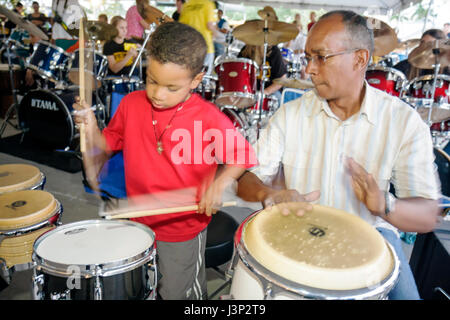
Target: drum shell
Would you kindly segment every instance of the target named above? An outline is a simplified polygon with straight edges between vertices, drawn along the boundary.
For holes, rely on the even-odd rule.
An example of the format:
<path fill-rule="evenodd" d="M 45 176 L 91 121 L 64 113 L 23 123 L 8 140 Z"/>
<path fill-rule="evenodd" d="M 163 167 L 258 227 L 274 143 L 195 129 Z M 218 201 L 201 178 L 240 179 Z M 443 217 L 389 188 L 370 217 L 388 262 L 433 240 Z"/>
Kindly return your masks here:
<path fill-rule="evenodd" d="M 98 277 L 102 287 L 102 300 L 142 300 L 147 298 L 151 292 L 150 276 L 148 275 L 153 271 L 147 262 L 139 267 L 119 274 L 102 277 Z M 67 284 L 72 280 L 70 278 L 54 274 L 42 267 L 36 267 L 34 274 L 35 279 L 39 277 L 43 287 L 39 288 L 37 284 L 33 284 L 37 299 L 48 300 L 54 299 L 51 294 L 58 293 L 63 293 L 68 288 Z M 70 300 L 95 300 L 96 277 L 82 277 L 79 281 L 79 289 L 75 288 L 70 290 Z"/>
<path fill-rule="evenodd" d="M 234 106 L 237 108 L 245 108 L 253 105 L 256 103 L 257 75 L 259 69 L 255 62 L 249 59 L 243 58 L 230 58 L 217 62 L 215 69 L 218 76 L 218 83 L 215 104 L 219 106 Z"/>
<path fill-rule="evenodd" d="M 427 98 L 431 98 L 432 94 L 432 88 L 434 77 L 433 75 L 427 75 L 419 77 L 413 79 L 408 83 L 405 94 L 412 97 L 422 99 Z M 436 86 L 434 94 L 434 101 L 439 103 L 441 102 L 446 103 L 450 103 L 449 99 L 450 91 L 449 87 L 450 83 L 450 76 L 444 75 L 437 75 L 436 80 Z"/>
<path fill-rule="evenodd" d="M 395 69 L 382 66 L 374 66 L 367 69 L 366 76 L 367 82 L 372 86 L 386 92 L 391 95 L 398 97 L 402 95 L 403 89 L 406 83 L 406 77 L 402 72 Z"/>
<path fill-rule="evenodd" d="M 38 238 L 34 243 L 33 260 L 36 265 L 33 280 L 33 289 L 36 299 L 62 299 L 54 295 L 70 292 L 67 299 L 74 300 L 113 300 L 117 299 L 134 300 L 146 299 L 153 296 L 152 292 L 156 294 L 156 249 L 154 249 L 154 234 L 150 228 L 135 222 L 123 220 L 119 223 L 124 226 L 131 225 L 145 230 L 153 240 L 144 250 L 131 257 L 115 261 L 106 261 L 96 264 L 73 264 L 59 263 L 48 260 L 45 256 L 41 256 L 39 252 L 40 244 L 58 232 L 71 232 L 91 226 L 102 225 L 108 226 L 109 223 L 114 229 L 114 220 L 88 220 L 64 225 Z M 78 245 L 72 241 L 72 245 Z"/>
<path fill-rule="evenodd" d="M 67 53 L 63 49 L 44 41 L 40 41 L 35 44 L 33 53 L 27 60 L 27 67 L 36 71 L 43 77 L 53 82 L 64 81 L 66 80 L 67 74 L 71 58 L 71 54 Z"/>

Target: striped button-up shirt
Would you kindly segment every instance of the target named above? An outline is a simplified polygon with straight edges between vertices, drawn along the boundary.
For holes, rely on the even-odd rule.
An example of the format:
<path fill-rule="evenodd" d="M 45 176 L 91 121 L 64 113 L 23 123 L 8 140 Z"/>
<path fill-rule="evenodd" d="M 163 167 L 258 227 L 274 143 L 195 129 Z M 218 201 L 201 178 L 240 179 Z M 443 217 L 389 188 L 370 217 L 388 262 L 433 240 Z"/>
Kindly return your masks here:
<path fill-rule="evenodd" d="M 381 218 L 373 216 L 361 202 L 356 198 L 345 163 L 347 156 L 352 158 L 374 176 L 381 190 L 389 190 L 390 181 L 394 185 L 397 198 L 420 197 L 437 200 L 440 196 L 440 184 L 434 159 L 433 146 L 429 128 L 414 109 L 399 99 L 372 87 L 365 82 L 366 92 L 359 112 L 344 121 L 340 120 L 331 110 L 326 100 L 319 97 L 314 89 L 308 92 L 300 98 L 285 104 L 276 112 L 265 129 L 261 131 L 260 137 L 255 147 L 258 156 L 259 166 L 251 170 L 264 182 L 269 182 L 277 172 L 281 163 L 283 165 L 287 188 L 297 190 L 301 195 L 317 190 L 321 190 L 321 195 L 317 203 L 343 210 L 358 215 L 375 227 L 385 227 L 397 230 Z"/>

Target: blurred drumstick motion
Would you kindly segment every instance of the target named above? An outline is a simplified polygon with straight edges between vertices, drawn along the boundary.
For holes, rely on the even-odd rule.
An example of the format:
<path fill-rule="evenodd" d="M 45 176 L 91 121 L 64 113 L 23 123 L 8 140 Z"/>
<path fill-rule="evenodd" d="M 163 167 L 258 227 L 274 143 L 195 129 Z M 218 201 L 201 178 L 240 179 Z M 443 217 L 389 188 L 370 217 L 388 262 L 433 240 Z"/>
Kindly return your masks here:
<path fill-rule="evenodd" d="M 176 207 L 166 208 L 147 210 L 134 211 L 129 209 L 126 211 L 122 210 L 118 211 L 114 211 L 106 213 L 102 216 L 108 219 L 115 219 L 134 218 L 157 215 L 184 212 L 193 211 L 197 211 L 200 207 L 196 204 L 191 205 Z M 222 203 L 222 207 L 236 206 L 237 203 L 235 201 L 226 202 Z"/>
<path fill-rule="evenodd" d="M 80 82 L 79 94 L 81 103 L 85 102 L 85 88 L 84 55 L 84 34 L 83 19 L 80 19 L 79 40 L 79 64 L 80 68 L 79 77 L 80 75 L 79 84 Z M 85 130 L 85 124 L 81 122 L 79 127 L 80 133 L 80 149 L 81 153 L 86 153 Z"/>

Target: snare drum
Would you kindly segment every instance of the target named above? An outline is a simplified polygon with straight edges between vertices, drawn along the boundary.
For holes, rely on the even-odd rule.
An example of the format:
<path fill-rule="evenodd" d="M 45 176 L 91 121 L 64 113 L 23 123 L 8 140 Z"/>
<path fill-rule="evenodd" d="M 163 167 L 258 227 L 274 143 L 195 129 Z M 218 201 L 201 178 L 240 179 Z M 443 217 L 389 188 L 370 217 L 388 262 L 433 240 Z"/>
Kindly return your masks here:
<path fill-rule="evenodd" d="M 155 298 L 157 282 L 156 262 L 155 257 L 156 253 L 154 232 L 144 224 L 123 220 L 87 220 L 63 225 L 39 237 L 34 244 L 33 260 L 36 264 L 33 277 L 34 299 L 101 300 L 131 300 Z"/>
<path fill-rule="evenodd" d="M 248 217 L 241 225 L 235 234 L 235 251 L 229 271 L 232 275 L 232 282 L 230 292 L 231 298 L 240 299 L 384 299 L 395 285 L 399 275 L 399 261 L 393 248 L 384 239 L 378 231 L 360 218 L 347 212 L 314 204 L 314 210 L 300 217 L 292 213 L 287 216 L 282 215 L 276 206 L 271 210 L 261 210 Z"/>
<path fill-rule="evenodd" d="M 87 48 L 89 49 L 85 49 L 85 68 L 84 68 L 86 76 L 86 86 L 94 90 L 101 87 L 101 81 L 105 76 L 108 70 L 108 62 L 107 57 L 102 54 L 98 52 L 96 52 L 91 48 Z M 79 85 L 79 50 L 75 50 L 73 54 L 69 68 L 68 79 L 73 83 Z M 93 60 L 91 66 L 88 66 L 89 59 Z M 97 80 L 96 84 L 94 84 L 94 80 Z"/>
<path fill-rule="evenodd" d="M 23 164 L 9 164 L 5 165 L 0 165 L 0 194 L 17 191 L 26 190 L 30 190 L 43 189 L 46 181 L 45 175 L 36 167 L 31 165 Z"/>
<path fill-rule="evenodd" d="M 234 106 L 237 108 L 245 108 L 254 105 L 256 102 L 257 76 L 259 68 L 255 62 L 249 59 L 243 58 L 234 58 L 228 57 L 216 63 L 215 70 L 218 76 L 218 84 L 215 104 L 219 106 Z"/>
<path fill-rule="evenodd" d="M 40 41 L 35 44 L 33 54 L 27 60 L 26 66 L 34 70 L 43 77 L 53 82 L 62 82 L 66 81 L 68 71 L 71 58 L 71 54 L 63 50 L 63 49 L 45 41 Z"/>
<path fill-rule="evenodd" d="M 137 90 L 141 90 L 143 85 L 142 81 L 137 78 L 133 77 L 132 78 L 124 77 L 110 76 L 105 78 L 104 79 L 104 83 L 107 92 L 111 94 L 109 105 L 109 117 L 108 121 L 112 118 L 123 97 L 129 93 Z"/>
<path fill-rule="evenodd" d="M 22 269 L 27 269 L 32 266 L 32 254 L 34 241 L 42 234 L 54 228 L 55 226 L 60 224 L 60 218 L 62 214 L 62 207 L 58 200 L 55 199 L 53 195 L 45 191 L 39 190 L 23 190 L 0 195 L 0 206 L 2 209 L 0 212 L 0 258 L 4 260 L 7 268 Z"/>
<path fill-rule="evenodd" d="M 379 65 L 369 66 L 366 72 L 366 78 L 368 83 L 372 86 L 386 92 L 391 95 L 395 96 L 400 97 L 406 84 L 406 76 L 400 71 L 396 69 L 383 66 Z"/>

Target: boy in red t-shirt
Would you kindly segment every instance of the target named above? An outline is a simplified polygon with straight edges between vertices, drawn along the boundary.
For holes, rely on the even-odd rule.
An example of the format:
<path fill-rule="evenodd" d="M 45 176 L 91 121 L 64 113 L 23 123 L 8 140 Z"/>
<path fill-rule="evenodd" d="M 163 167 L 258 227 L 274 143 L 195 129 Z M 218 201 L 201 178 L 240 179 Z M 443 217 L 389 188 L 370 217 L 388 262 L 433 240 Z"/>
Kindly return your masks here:
<path fill-rule="evenodd" d="M 198 212 L 187 212 L 143 217 L 132 219 L 149 226 L 156 234 L 157 266 L 162 276 L 157 286 L 160 297 L 164 299 L 201 299 L 206 297 L 206 277 L 204 257 L 207 225 L 222 203 L 222 195 L 226 187 L 244 173 L 245 169 L 256 165 L 256 156 L 251 146 L 237 131 L 230 120 L 214 105 L 192 92 L 203 79 L 203 63 L 206 52 L 206 44 L 201 34 L 191 27 L 177 22 L 169 22 L 159 26 L 152 35 L 148 48 L 148 60 L 146 90 L 132 92 L 123 98 L 114 116 L 102 133 L 98 129 L 94 114 L 89 110 L 83 121 L 86 125 L 86 150 L 100 149 L 107 156 L 116 151 L 123 150 L 126 187 L 128 197 L 152 194 L 155 198 L 171 190 L 195 189 L 197 194 L 194 200 L 198 203 Z M 89 151 L 83 154 L 85 163 L 89 163 Z M 218 174 L 218 164 L 223 164 Z"/>

